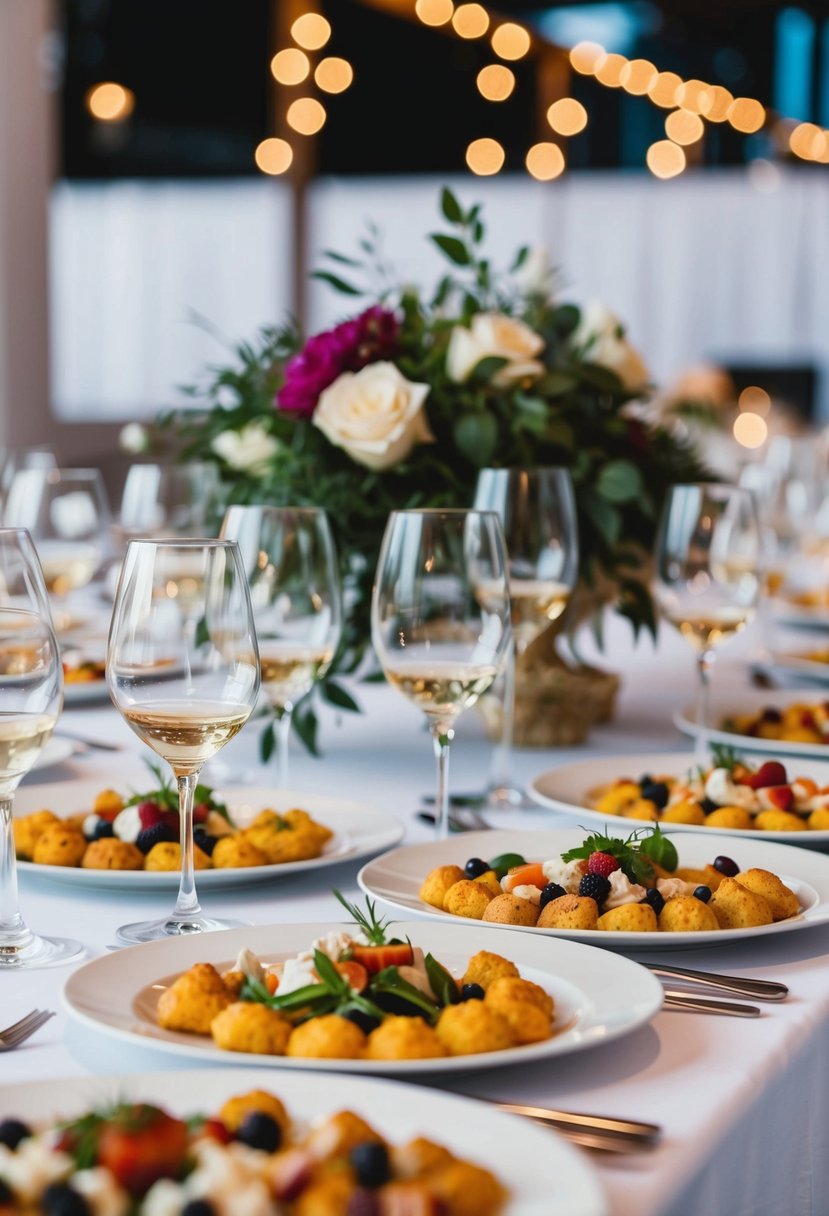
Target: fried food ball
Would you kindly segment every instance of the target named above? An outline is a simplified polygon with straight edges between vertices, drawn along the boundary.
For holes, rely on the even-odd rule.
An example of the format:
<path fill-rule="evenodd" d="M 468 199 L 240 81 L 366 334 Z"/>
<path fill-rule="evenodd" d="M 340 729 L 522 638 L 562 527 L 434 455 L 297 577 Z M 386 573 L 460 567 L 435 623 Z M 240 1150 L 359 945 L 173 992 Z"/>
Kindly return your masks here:
<path fill-rule="evenodd" d="M 497 991 L 497 985 L 492 985 L 484 997 L 485 1005 L 504 1018 L 509 1028 L 513 1043 L 519 1045 L 543 1041 L 551 1037 L 552 1029 L 550 1013 L 534 1001 L 515 996 L 503 991 Z"/>
<path fill-rule="evenodd" d="M 472 880 L 465 878 L 452 885 L 446 893 L 443 906 L 445 911 L 453 915 L 479 920 L 483 919 L 487 906 L 493 899 L 492 894 L 483 886 Z"/>
<path fill-rule="evenodd" d="M 143 870 L 145 857 L 135 844 L 112 837 L 92 841 L 88 846 L 82 860 L 82 868 L 108 870 Z"/>
<path fill-rule="evenodd" d="M 485 1000 L 497 1010 L 501 1004 L 513 1001 L 528 1001 L 536 1006 L 550 1018 L 553 1016 L 554 1004 L 553 997 L 538 984 L 517 976 L 502 976 L 492 981 L 485 991 Z"/>
<path fill-rule="evenodd" d="M 471 1001 L 445 1007 L 440 1014 L 436 1029 L 437 1034 L 451 1056 L 483 1053 L 507 1049 L 514 1045 L 509 1023 L 500 1013 L 487 1006 L 484 1001 Z"/>
<path fill-rule="evenodd" d="M 640 788 L 638 784 L 633 782 L 623 781 L 605 790 L 595 801 L 595 809 L 606 815 L 619 815 L 640 797 Z"/>
<path fill-rule="evenodd" d="M 410 1179 L 428 1174 L 455 1161 L 455 1157 L 447 1148 L 424 1137 L 416 1137 L 405 1144 L 391 1148 L 391 1157 L 395 1175 L 403 1179 Z"/>
<path fill-rule="evenodd" d="M 489 901 L 483 913 L 482 919 L 487 922 L 511 925 L 534 926 L 538 919 L 539 910 L 537 905 L 531 901 L 512 894 L 504 893 Z"/>
<path fill-rule="evenodd" d="M 745 808 L 734 806 L 721 807 L 707 815 L 704 822 L 704 827 L 726 829 L 749 830 L 754 827 L 754 818 Z"/>
<path fill-rule="evenodd" d="M 204 827 L 209 834 L 214 837 L 219 838 L 235 834 L 237 830 L 224 814 L 212 809 L 208 811 Z"/>
<path fill-rule="evenodd" d="M 703 885 L 708 887 L 713 893 L 719 886 L 725 876 L 710 863 L 701 869 L 680 866 L 674 872 L 673 876 L 695 886 Z"/>
<path fill-rule="evenodd" d="M 716 930 L 720 927 L 717 918 L 709 905 L 693 896 L 674 896 L 666 901 L 658 919 L 659 930 L 669 932 L 687 932 Z"/>
<path fill-rule="evenodd" d="M 293 808 L 284 812 L 282 818 L 289 824 L 291 828 L 307 830 L 313 833 L 319 840 L 322 845 L 326 843 L 333 837 L 334 833 L 330 828 L 316 820 L 306 811 L 298 808 Z"/>
<path fill-rule="evenodd" d="M 753 868 L 735 875 L 735 881 L 749 890 L 761 896 L 768 902 L 775 922 L 797 915 L 800 910 L 799 902 L 795 893 L 783 883 L 777 875 L 763 869 Z"/>
<path fill-rule="evenodd" d="M 238 833 L 234 835 L 220 838 L 213 849 L 212 860 L 214 868 L 242 868 L 258 866 L 267 864 L 267 856 L 242 834 Z"/>
<path fill-rule="evenodd" d="M 758 830 L 779 832 L 796 831 L 804 831 L 805 821 L 799 816 L 793 813 L 779 810 L 768 810 L 760 813 L 755 817 L 754 825 Z"/>
<path fill-rule="evenodd" d="M 39 836 L 34 846 L 33 861 L 38 864 L 54 866 L 75 867 L 80 865 L 87 848 L 87 843 L 82 833 L 59 822 L 46 827 Z"/>
<path fill-rule="evenodd" d="M 580 929 L 596 929 L 598 925 L 598 907 L 595 900 L 590 897 L 566 894 L 547 903 L 541 911 L 538 920 L 538 927 L 549 928 Z"/>
<path fill-rule="evenodd" d="M 347 1216 L 350 1197 L 354 1190 L 353 1170 L 345 1169 L 339 1173 L 332 1173 L 313 1181 L 304 1188 L 291 1206 L 294 1216 Z"/>
<path fill-rule="evenodd" d="M 124 802 L 122 796 L 114 790 L 110 789 L 106 789 L 98 793 L 94 800 L 92 809 L 95 813 L 103 815 L 108 815 L 112 813 L 117 813 L 124 809 Z"/>
<path fill-rule="evenodd" d="M 445 896 L 450 887 L 466 877 L 463 869 L 456 865 L 449 865 L 436 868 L 428 874 L 419 891 L 419 896 L 422 901 L 443 911 Z"/>
<path fill-rule="evenodd" d="M 663 811 L 661 817 L 663 822 L 697 825 L 702 825 L 705 820 L 705 815 L 701 807 L 698 803 L 688 800 L 684 800 L 667 806 Z"/>
<path fill-rule="evenodd" d="M 263 853 L 268 864 L 280 864 L 311 859 L 319 856 L 322 846 L 318 837 L 312 830 L 284 828 L 264 828 L 248 829 L 244 834 L 246 840 Z"/>
<path fill-rule="evenodd" d="M 210 1022 L 210 1032 L 218 1047 L 224 1050 L 237 1052 L 270 1055 L 284 1055 L 292 1032 L 292 1025 L 280 1014 L 262 1003 L 238 1001 L 227 1004 Z M 222 984 L 229 1003 L 231 998 Z"/>
<path fill-rule="evenodd" d="M 232 970 L 222 974 L 222 981 L 233 1000 L 238 1000 L 246 978 L 245 974 L 241 971 L 237 970 Z"/>
<path fill-rule="evenodd" d="M 181 975 L 161 993 L 157 1008 L 157 1019 L 160 1026 L 166 1029 L 206 1035 L 210 1034 L 212 1019 L 230 1004 L 231 998 L 219 974 L 211 964 L 198 963 Z"/>
<path fill-rule="evenodd" d="M 502 888 L 494 870 L 488 870 L 477 877 L 474 881 L 487 889 L 494 898 L 502 893 Z"/>
<path fill-rule="evenodd" d="M 622 811 L 622 816 L 631 819 L 650 821 L 658 821 L 660 817 L 660 813 L 658 808 L 655 803 L 647 799 L 639 798 L 629 806 Z"/>
<path fill-rule="evenodd" d="M 513 962 L 492 952 L 481 950 L 470 959 L 461 981 L 461 985 L 472 984 L 477 984 L 485 990 L 498 979 L 504 977 L 519 978 L 519 970 Z"/>
<path fill-rule="evenodd" d="M 181 850 L 179 842 L 161 841 L 152 847 L 145 857 L 144 867 L 147 871 L 162 872 L 178 872 L 181 868 Z M 211 868 L 212 864 L 210 857 L 194 844 L 194 864 L 196 871 Z"/>
<path fill-rule="evenodd" d="M 479 1216 L 483 1213 L 496 1213 L 506 1198 L 506 1192 L 496 1177 L 489 1171 L 468 1161 L 457 1161 L 429 1175 L 428 1180 L 429 1189 L 439 1197 L 450 1216 Z"/>
<path fill-rule="evenodd" d="M 254 829 L 267 828 L 273 830 L 280 830 L 284 822 L 281 816 L 274 810 L 269 807 L 260 811 L 254 818 L 247 827 L 247 832 Z"/>
<path fill-rule="evenodd" d="M 655 932 L 658 928 L 657 918 L 653 908 L 647 903 L 628 903 L 608 910 L 598 918 L 597 926 L 599 930 L 614 932 Z"/>
<path fill-rule="evenodd" d="M 366 1055 L 368 1059 L 384 1060 L 425 1059 L 445 1056 L 447 1051 L 434 1029 L 419 1017 L 389 1016 L 369 1034 Z"/>
<path fill-rule="evenodd" d="M 383 1143 L 383 1137 L 367 1122 L 360 1116 L 349 1110 L 343 1110 L 332 1115 L 322 1123 L 313 1127 L 306 1141 L 306 1148 L 319 1161 L 325 1161 L 335 1156 L 349 1153 L 357 1145 L 365 1143 Z"/>
<path fill-rule="evenodd" d="M 829 807 L 820 807 L 811 812 L 806 821 L 806 825 L 809 830 L 824 831 L 829 830 Z"/>
<path fill-rule="evenodd" d="M 13 829 L 16 855 L 22 860 L 32 860 L 36 843 L 43 831 L 49 826 L 60 823 L 58 817 L 52 812 L 48 810 L 42 810 L 19 819 L 13 819 Z"/>
<path fill-rule="evenodd" d="M 728 876 L 722 882 L 708 905 L 714 913 L 720 928 L 726 929 L 751 927 L 769 924 L 773 922 L 772 910 L 767 900 Z"/>
<path fill-rule="evenodd" d="M 259 1089 L 254 1089 L 244 1094 L 235 1096 L 227 1100 L 218 1112 L 218 1117 L 230 1131 L 235 1132 L 241 1126 L 248 1114 L 255 1112 L 269 1115 L 279 1126 L 285 1138 L 288 1134 L 291 1126 L 291 1119 L 282 1101 L 272 1093 Z"/>
<path fill-rule="evenodd" d="M 360 1028 L 349 1020 L 333 1013 L 320 1017 L 312 1018 L 293 1029 L 286 1051 L 286 1055 L 294 1057 L 346 1059 L 359 1058 L 363 1054 L 366 1044 L 366 1036 Z"/>

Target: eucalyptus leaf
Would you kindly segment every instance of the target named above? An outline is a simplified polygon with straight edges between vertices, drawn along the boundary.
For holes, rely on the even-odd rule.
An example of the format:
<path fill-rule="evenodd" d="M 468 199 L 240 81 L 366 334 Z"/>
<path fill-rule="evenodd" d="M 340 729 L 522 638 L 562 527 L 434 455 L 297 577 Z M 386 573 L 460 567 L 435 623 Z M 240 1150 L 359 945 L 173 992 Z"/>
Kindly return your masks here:
<path fill-rule="evenodd" d="M 463 221 L 463 211 L 457 199 L 453 193 L 448 187 L 444 187 L 441 194 L 441 209 L 445 218 L 451 223 L 460 225 Z"/>
<path fill-rule="evenodd" d="M 626 503 L 636 498 L 642 491 L 643 487 L 641 475 L 638 469 L 631 461 L 621 459 L 609 462 L 601 469 L 597 482 L 597 488 L 602 497 L 613 503 Z"/>
<path fill-rule="evenodd" d="M 362 290 L 356 287 L 330 272 L 326 271 L 313 271 L 311 277 L 326 283 L 339 293 L 352 296 L 359 296 L 364 294 Z"/>
<path fill-rule="evenodd" d="M 495 451 L 497 440 L 497 424 L 495 418 L 486 411 L 476 413 L 468 413 L 461 416 L 455 423 L 453 433 L 456 446 L 467 459 L 478 468 L 487 467 Z"/>
<path fill-rule="evenodd" d="M 590 520 L 608 546 L 612 547 L 617 543 L 621 535 L 622 527 L 622 515 L 616 507 L 593 492 L 581 494 L 580 504 L 584 513 Z"/>
<path fill-rule="evenodd" d="M 360 706 L 356 701 L 341 685 L 330 679 L 327 679 L 321 683 L 320 687 L 323 698 L 330 704 L 338 708 L 352 712 L 361 713 Z"/>
<path fill-rule="evenodd" d="M 437 246 L 456 266 L 470 266 L 471 259 L 466 246 L 463 241 L 455 237 L 439 234 L 431 234 L 431 239 Z"/>

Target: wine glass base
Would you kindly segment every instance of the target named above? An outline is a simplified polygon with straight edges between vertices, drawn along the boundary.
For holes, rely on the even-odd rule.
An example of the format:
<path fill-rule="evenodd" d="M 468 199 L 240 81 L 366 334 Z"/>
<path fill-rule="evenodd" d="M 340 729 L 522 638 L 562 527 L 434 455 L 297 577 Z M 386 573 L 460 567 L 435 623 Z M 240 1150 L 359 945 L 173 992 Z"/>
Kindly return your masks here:
<path fill-rule="evenodd" d="M 199 914 L 191 919 L 183 920 L 170 916 L 157 920 L 131 923 L 120 927 L 116 933 L 116 939 L 120 945 L 126 946 L 179 937 L 188 937 L 210 932 L 241 927 L 248 923 L 240 920 L 209 917 Z"/>
<path fill-rule="evenodd" d="M 84 954 L 85 946 L 75 939 L 44 937 L 28 932 L 22 941 L 14 944 L 0 943 L 0 972 L 22 969 L 51 967 L 76 961 Z"/>

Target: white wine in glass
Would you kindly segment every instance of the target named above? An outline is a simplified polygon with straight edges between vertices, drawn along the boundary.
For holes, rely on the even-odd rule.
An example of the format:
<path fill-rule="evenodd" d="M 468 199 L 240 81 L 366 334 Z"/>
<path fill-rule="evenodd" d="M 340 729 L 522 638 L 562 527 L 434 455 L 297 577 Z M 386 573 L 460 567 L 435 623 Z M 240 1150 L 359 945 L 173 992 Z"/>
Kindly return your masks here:
<path fill-rule="evenodd" d="M 448 758 L 457 718 L 485 692 L 501 672 L 511 644 L 511 632 L 506 553 L 500 522 L 492 511 L 395 511 L 389 518 L 381 548 L 372 600 L 372 635 L 375 651 L 389 682 L 425 714 L 431 731 L 438 768 L 436 807 L 438 835 L 448 835 Z"/>
<path fill-rule="evenodd" d="M 197 900 L 194 864 L 193 803 L 200 768 L 240 731 L 249 718 L 259 693 L 260 670 L 249 592 L 238 549 L 231 541 L 194 539 L 129 542 L 116 594 L 107 654 L 107 679 L 112 700 L 135 734 L 170 765 L 178 786 L 180 814 L 181 877 L 177 905 L 167 918 L 127 925 L 118 930 L 118 939 L 126 944 L 229 927 L 237 923 L 204 916 Z M 169 577 L 170 569 L 188 568 L 198 592 L 181 601 L 179 583 Z"/>
<path fill-rule="evenodd" d="M 4 590 L 0 603 L 0 971 L 62 963 L 77 957 L 84 950 L 80 943 L 69 939 L 38 936 L 27 927 L 19 911 L 12 816 L 13 794 L 50 736 L 62 708 L 63 690 L 62 667 L 41 568 L 30 536 L 24 530 L 4 529 L 0 531 L 0 578 Z"/>
<path fill-rule="evenodd" d="M 295 706 L 329 670 L 339 644 L 342 627 L 341 589 L 337 558 L 331 530 L 325 512 L 315 508 L 236 506 L 227 509 L 221 532 L 222 536 L 238 544 L 249 583 L 260 656 L 262 693 L 275 713 L 278 774 L 279 787 L 285 789 L 288 782 L 288 758 L 291 721 Z"/>
<path fill-rule="evenodd" d="M 674 486 L 668 494 L 657 537 L 654 594 L 662 615 L 675 627 L 695 651 L 697 675 L 696 738 L 695 763 L 708 766 L 709 698 L 710 674 L 716 647 L 745 628 L 755 615 L 762 582 L 763 560 L 763 539 L 752 491 L 718 482 Z"/>

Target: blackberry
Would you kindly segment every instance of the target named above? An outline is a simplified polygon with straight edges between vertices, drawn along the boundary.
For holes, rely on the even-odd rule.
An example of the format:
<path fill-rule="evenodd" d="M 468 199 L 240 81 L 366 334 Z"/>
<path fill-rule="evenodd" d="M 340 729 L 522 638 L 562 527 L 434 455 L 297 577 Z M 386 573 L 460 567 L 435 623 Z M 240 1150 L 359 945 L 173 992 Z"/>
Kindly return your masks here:
<path fill-rule="evenodd" d="M 151 827 L 143 830 L 138 834 L 135 843 L 139 850 L 146 855 L 158 842 L 170 842 L 177 841 L 178 837 L 170 825 L 159 823 Z"/>
<path fill-rule="evenodd" d="M 213 1204 L 209 1200 L 202 1198 L 196 1198 L 188 1201 L 181 1210 L 180 1216 L 216 1216 L 216 1210 Z"/>
<path fill-rule="evenodd" d="M 490 868 L 487 862 L 479 858 L 470 858 L 465 864 L 464 871 L 467 878 L 473 880 L 480 876 Z"/>
<path fill-rule="evenodd" d="M 101 818 L 97 823 L 90 839 L 94 841 L 102 839 L 114 837 L 114 831 L 112 822 Z"/>
<path fill-rule="evenodd" d="M 46 1187 L 41 1196 L 40 1203 L 40 1210 L 44 1216 L 91 1216 L 91 1210 L 85 1198 L 68 1184 L 64 1183 L 53 1183 Z"/>
<path fill-rule="evenodd" d="M 610 882 L 606 877 L 596 874 L 585 874 L 581 879 L 579 885 L 579 895 L 593 898 L 599 907 L 603 904 L 610 891 Z"/>
<path fill-rule="evenodd" d="M 700 802 L 700 806 L 704 814 L 708 815 L 719 809 L 717 803 L 708 797 L 704 797 Z"/>
<path fill-rule="evenodd" d="M 669 796 L 669 787 L 663 782 L 651 782 L 641 784 L 641 797 L 652 802 L 660 810 L 664 809 L 667 804 Z"/>
<path fill-rule="evenodd" d="M 380 1025 L 380 1019 L 359 1009 L 350 1009 L 342 1012 L 338 1015 L 350 1021 L 361 1029 L 367 1035 L 371 1033 L 376 1027 Z"/>
<path fill-rule="evenodd" d="M 711 899 L 712 893 L 711 889 L 705 885 L 698 885 L 693 892 L 693 896 L 704 903 L 708 903 Z"/>
<path fill-rule="evenodd" d="M 390 1164 L 386 1147 L 380 1143 L 365 1142 L 355 1146 L 349 1154 L 349 1160 L 356 1172 L 359 1185 L 371 1188 L 380 1187 L 390 1179 Z"/>
<path fill-rule="evenodd" d="M 727 877 L 734 877 L 740 872 L 739 867 L 731 858 L 720 855 L 715 858 L 713 865 L 715 869 Z"/>
<path fill-rule="evenodd" d="M 554 882 L 550 882 L 542 889 L 540 899 L 540 908 L 542 909 L 551 901 L 557 899 L 566 894 L 565 889 L 559 884 Z"/>
<path fill-rule="evenodd" d="M 485 995 L 484 989 L 479 985 L 475 983 L 470 983 L 462 985 L 460 996 L 461 1001 L 464 1002 L 471 1000 L 483 1000 Z"/>
<path fill-rule="evenodd" d="M 10 1118 L 0 1122 L 0 1144 L 4 1145 L 14 1151 L 22 1140 L 32 1135 L 31 1127 L 18 1120 Z"/>
<path fill-rule="evenodd" d="M 202 827 L 196 827 L 194 831 L 194 842 L 204 853 L 211 857 L 218 841 L 218 837 L 211 835 Z"/>
<path fill-rule="evenodd" d="M 269 1152 L 275 1152 L 280 1146 L 282 1139 L 281 1128 L 274 1118 L 260 1111 L 252 1111 L 245 1117 L 236 1134 L 237 1139 L 250 1147 Z"/>
<path fill-rule="evenodd" d="M 651 888 L 641 902 L 651 906 L 657 918 L 662 910 L 665 904 L 664 898 L 656 888 Z"/>

